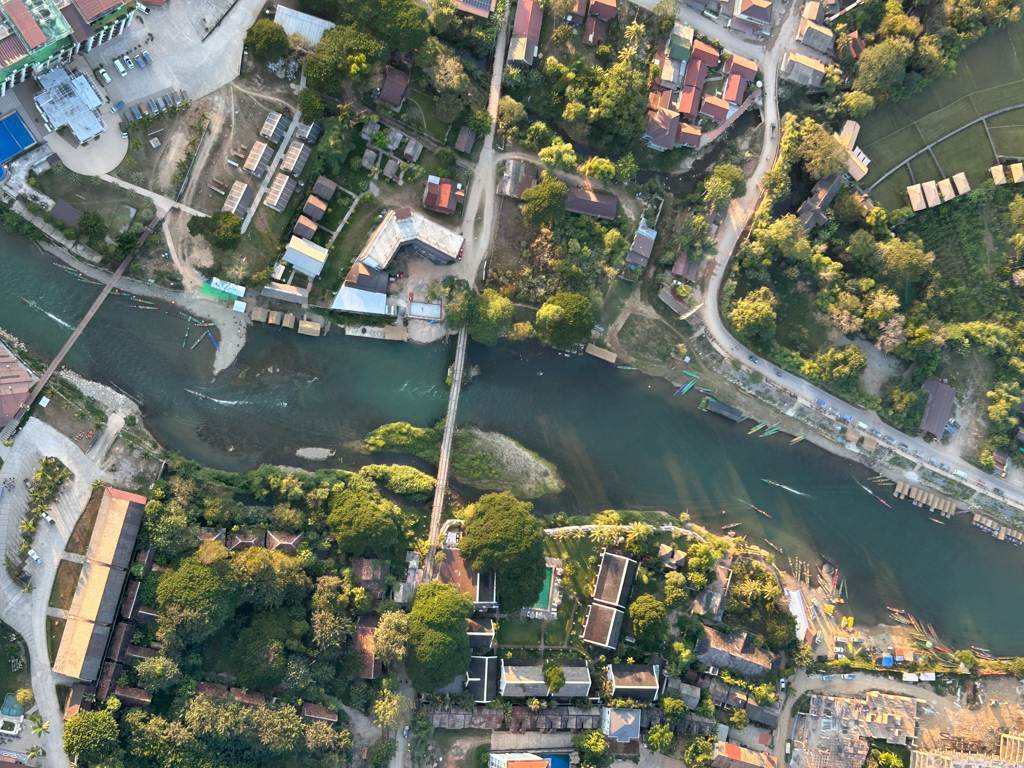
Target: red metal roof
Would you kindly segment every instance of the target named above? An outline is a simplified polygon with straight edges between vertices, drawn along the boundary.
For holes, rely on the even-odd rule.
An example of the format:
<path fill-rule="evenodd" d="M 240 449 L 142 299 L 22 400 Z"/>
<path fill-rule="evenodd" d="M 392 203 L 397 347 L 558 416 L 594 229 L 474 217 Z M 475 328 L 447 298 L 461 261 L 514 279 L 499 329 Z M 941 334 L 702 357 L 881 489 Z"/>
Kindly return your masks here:
<path fill-rule="evenodd" d="M 729 105 L 725 100 L 715 96 L 706 96 L 703 101 L 700 112 L 719 123 L 725 120 L 728 114 Z"/>
<path fill-rule="evenodd" d="M 681 145 L 695 148 L 699 147 L 702 134 L 701 128 L 687 123 L 680 123 L 676 143 Z"/>
<path fill-rule="evenodd" d="M 708 69 L 708 65 L 704 61 L 691 59 L 687 65 L 683 83 L 684 87 L 692 87 L 700 92 L 703 88 Z"/>
<path fill-rule="evenodd" d="M 46 36 L 21 0 L 10 0 L 5 4 L 4 8 L 10 18 L 27 44 L 29 50 L 33 50 L 43 45 L 47 42 Z"/>
<path fill-rule="evenodd" d="M 709 67 L 713 67 L 718 65 L 720 59 L 718 51 L 712 47 L 698 40 L 694 40 L 691 51 L 690 62 L 693 62 L 695 59 L 704 63 Z"/>
<path fill-rule="evenodd" d="M 738 104 L 741 100 L 746 87 L 747 81 L 737 73 L 733 73 L 728 78 L 724 94 L 725 100 L 734 104 Z"/>
<path fill-rule="evenodd" d="M 16 62 L 28 54 L 24 46 L 16 36 L 12 34 L 0 39 L 0 67 L 5 67 Z"/>
<path fill-rule="evenodd" d="M 756 63 L 748 59 L 738 56 L 732 55 L 727 63 L 724 70 L 726 74 L 738 74 L 746 80 L 753 80 L 758 72 Z"/>
<path fill-rule="evenodd" d="M 617 14 L 617 4 L 616 0 L 592 0 L 589 11 L 590 15 L 598 17 L 606 21 L 616 18 Z"/>
<path fill-rule="evenodd" d="M 75 3 L 86 20 L 91 22 L 100 17 L 119 7 L 123 4 L 123 0 L 75 0 Z"/>
<path fill-rule="evenodd" d="M 700 102 L 701 93 L 699 89 L 691 86 L 683 89 L 680 95 L 679 104 L 679 111 L 682 116 L 692 119 L 697 115 Z"/>
<path fill-rule="evenodd" d="M 534 0 L 519 0 L 514 21 L 512 36 L 525 36 L 533 45 L 539 45 L 540 36 L 543 19 L 543 12 L 539 3 Z"/>

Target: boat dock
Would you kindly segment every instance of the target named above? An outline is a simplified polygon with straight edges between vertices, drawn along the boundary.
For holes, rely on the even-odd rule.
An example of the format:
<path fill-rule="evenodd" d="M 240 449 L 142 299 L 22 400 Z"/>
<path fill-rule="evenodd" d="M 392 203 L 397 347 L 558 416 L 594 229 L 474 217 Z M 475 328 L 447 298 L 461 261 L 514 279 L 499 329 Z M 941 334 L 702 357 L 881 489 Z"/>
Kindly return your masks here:
<path fill-rule="evenodd" d="M 937 512 L 946 517 L 951 517 L 959 512 L 954 501 L 944 498 L 903 481 L 898 481 L 892 494 L 903 501 L 909 497 L 915 506 L 924 507 L 933 512 Z"/>
<path fill-rule="evenodd" d="M 705 399 L 709 400 L 703 410 L 718 414 L 735 422 L 741 422 L 747 417 L 738 409 L 720 402 L 709 396 Z"/>
<path fill-rule="evenodd" d="M 975 512 L 972 521 L 974 525 L 989 533 L 995 538 L 1000 541 L 1008 541 L 1019 547 L 1024 541 L 1024 533 L 1003 525 L 992 519 Z"/>

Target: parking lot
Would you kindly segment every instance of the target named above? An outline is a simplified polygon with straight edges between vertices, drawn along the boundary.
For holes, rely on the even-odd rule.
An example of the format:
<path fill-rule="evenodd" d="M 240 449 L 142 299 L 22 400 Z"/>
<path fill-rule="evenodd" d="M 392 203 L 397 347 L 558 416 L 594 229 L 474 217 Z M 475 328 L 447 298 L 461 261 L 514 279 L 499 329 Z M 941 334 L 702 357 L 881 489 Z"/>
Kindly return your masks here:
<path fill-rule="evenodd" d="M 185 89 L 194 101 L 228 83 L 238 75 L 245 31 L 255 20 L 263 4 L 260 0 L 240 0 L 230 11 L 217 29 L 204 40 L 208 29 L 213 27 L 230 6 L 230 0 L 172 0 L 165 6 L 147 6 L 149 13 L 136 12 L 132 25 L 120 36 L 86 54 L 85 59 L 93 70 L 102 65 L 111 79 L 111 84 L 102 83 L 112 104 L 122 101 L 133 104 L 175 89 Z M 135 65 L 123 78 L 111 61 L 129 54 Z M 134 55 L 148 52 L 154 64 L 142 68 L 134 62 Z"/>

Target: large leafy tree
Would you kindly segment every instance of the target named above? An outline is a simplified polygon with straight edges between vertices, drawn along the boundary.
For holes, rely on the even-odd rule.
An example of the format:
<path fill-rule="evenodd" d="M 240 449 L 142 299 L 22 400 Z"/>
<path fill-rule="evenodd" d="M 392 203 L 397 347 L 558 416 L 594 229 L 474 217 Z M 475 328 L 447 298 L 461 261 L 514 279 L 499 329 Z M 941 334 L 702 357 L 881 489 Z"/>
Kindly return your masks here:
<path fill-rule="evenodd" d="M 630 141 L 640 135 L 646 127 L 648 103 L 647 89 L 649 74 L 641 69 L 633 59 L 617 62 L 604 72 L 593 94 L 591 114 L 591 120 L 607 142 Z"/>
<path fill-rule="evenodd" d="M 552 175 L 545 171 L 539 183 L 524 192 L 522 213 L 525 219 L 533 226 L 539 226 L 549 224 L 562 218 L 564 213 L 567 196 L 567 185 Z"/>
<path fill-rule="evenodd" d="M 741 169 L 733 164 L 718 164 L 714 169 L 711 175 L 705 182 L 704 200 L 712 210 L 721 211 L 734 199 L 746 193 L 746 182 Z"/>
<path fill-rule="evenodd" d="M 118 750 L 118 726 L 111 713 L 105 710 L 83 711 L 76 714 L 63 725 L 63 742 L 64 750 L 68 755 L 77 759 L 80 766 L 93 766 L 111 758 Z"/>
<path fill-rule="evenodd" d="M 327 519 L 327 523 L 341 551 L 357 556 L 369 554 L 386 555 L 400 540 L 403 533 L 403 518 L 400 508 L 389 500 L 382 497 L 375 483 L 366 477 L 355 475 L 348 479 L 344 488 L 331 499 L 331 511 Z"/>
<path fill-rule="evenodd" d="M 428 39 L 430 29 L 427 19 L 427 11 L 413 0 L 384 0 L 378 13 L 374 15 L 372 26 L 375 36 L 382 40 L 387 47 L 405 52 L 417 49 Z"/>
<path fill-rule="evenodd" d="M 473 601 L 452 585 L 430 582 L 420 586 L 416 591 L 409 619 L 410 653 L 407 663 L 407 671 L 414 686 L 420 692 L 433 690 L 448 684 L 457 676 L 466 672 L 469 668 L 470 650 L 465 621 L 473 612 Z"/>
<path fill-rule="evenodd" d="M 537 326 L 541 336 L 556 346 L 563 346 L 584 340 L 589 336 L 594 320 L 594 309 L 591 300 L 582 294 L 565 292 L 560 292 L 546 301 L 537 314 Z"/>
<path fill-rule="evenodd" d="M 232 616 L 237 601 L 238 585 L 230 566 L 226 548 L 221 543 L 209 541 L 203 543 L 198 553 L 183 560 L 178 568 L 163 575 L 157 588 L 157 601 L 160 611 L 158 634 L 168 647 L 171 656 L 187 647 L 201 642 L 217 632 Z"/>
<path fill-rule="evenodd" d="M 502 612 L 511 614 L 535 602 L 543 585 L 545 568 L 543 552 L 543 526 L 532 514 L 533 507 L 531 503 L 518 500 L 509 492 L 485 495 L 469 508 L 470 515 L 463 538 L 459 542 L 460 553 L 471 567 L 480 572 L 492 571 L 496 573 L 499 601 Z"/>
<path fill-rule="evenodd" d="M 290 49 L 287 33 L 282 26 L 268 19 L 259 19 L 247 32 L 244 43 L 258 61 L 265 62 L 271 62 L 279 60 L 288 54 Z"/>
<path fill-rule="evenodd" d="M 776 312 L 777 300 L 768 287 L 763 286 L 737 301 L 735 306 L 729 314 L 729 319 L 739 336 L 759 349 L 765 348 L 774 337 L 776 330 Z"/>
<path fill-rule="evenodd" d="M 800 152 L 807 171 L 815 180 L 845 172 L 848 162 L 848 154 L 835 137 L 824 129 L 821 125 L 810 119 L 806 119 L 801 127 L 801 135 Z"/>
<path fill-rule="evenodd" d="M 343 80 L 360 80 L 369 74 L 368 64 L 382 60 L 385 52 L 385 46 L 377 40 L 351 26 L 339 26 L 327 31 L 312 53 L 307 59 L 305 69 L 307 80 L 311 87 L 320 92 L 333 95 L 340 95 Z"/>
<path fill-rule="evenodd" d="M 872 96 L 880 96 L 888 94 L 898 97 L 902 94 L 907 62 L 914 50 L 913 43 L 903 37 L 898 36 L 869 47 L 862 53 L 858 65 L 858 73 L 854 83 L 855 90 L 862 91 Z"/>
<path fill-rule="evenodd" d="M 663 641 L 667 632 L 666 609 L 664 604 L 651 595 L 645 594 L 637 598 L 629 607 L 630 617 L 637 642 L 643 647 L 653 650 Z"/>

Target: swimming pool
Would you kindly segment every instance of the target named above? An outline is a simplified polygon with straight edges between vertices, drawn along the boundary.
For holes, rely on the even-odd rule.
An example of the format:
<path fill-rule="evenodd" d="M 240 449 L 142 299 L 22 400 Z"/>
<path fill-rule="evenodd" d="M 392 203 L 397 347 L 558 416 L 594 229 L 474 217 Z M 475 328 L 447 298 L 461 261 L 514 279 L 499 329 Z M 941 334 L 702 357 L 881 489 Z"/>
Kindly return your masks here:
<path fill-rule="evenodd" d="M 550 768 L 570 768 L 569 754 L 545 754 L 540 756 L 550 760 Z"/>
<path fill-rule="evenodd" d="M 532 607 L 537 610 L 549 610 L 554 571 L 551 567 L 547 567 L 545 571 L 545 577 L 542 589 L 540 595 L 535 603 Z M 551 768 L 556 768 L 553 764 Z"/>

